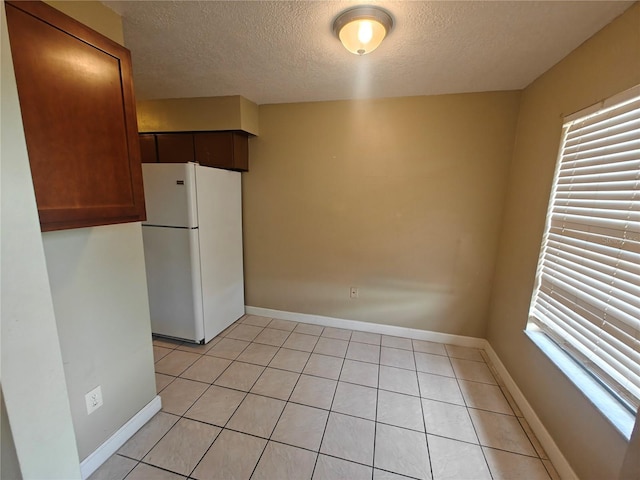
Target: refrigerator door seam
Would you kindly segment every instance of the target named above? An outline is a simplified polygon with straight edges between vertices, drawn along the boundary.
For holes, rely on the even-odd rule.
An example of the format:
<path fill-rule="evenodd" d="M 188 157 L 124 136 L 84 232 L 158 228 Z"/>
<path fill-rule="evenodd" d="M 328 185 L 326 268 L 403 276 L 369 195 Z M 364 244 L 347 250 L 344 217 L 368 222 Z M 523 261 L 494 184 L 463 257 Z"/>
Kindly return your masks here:
<path fill-rule="evenodd" d="M 164 228 L 177 229 L 192 230 L 200 228 L 198 226 L 194 227 L 173 226 L 162 225 L 156 224 L 144 224 L 141 226 L 146 227 Z"/>

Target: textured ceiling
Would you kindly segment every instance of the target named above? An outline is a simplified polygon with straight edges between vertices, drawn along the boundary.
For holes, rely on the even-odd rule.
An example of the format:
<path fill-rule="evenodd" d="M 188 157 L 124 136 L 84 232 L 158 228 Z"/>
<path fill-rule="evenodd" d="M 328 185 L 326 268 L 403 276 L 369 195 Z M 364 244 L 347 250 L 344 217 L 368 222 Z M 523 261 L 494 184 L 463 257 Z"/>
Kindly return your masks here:
<path fill-rule="evenodd" d="M 346 51 L 332 33 L 332 20 L 354 2 L 311 1 L 104 1 L 124 17 L 125 43 L 132 53 L 136 94 L 138 99 L 241 95 L 259 104 L 378 97 L 404 96 L 519 89 L 526 86 L 630 6 L 634 2 L 554 1 L 468 1 L 392 1 L 370 2 L 388 9 L 396 23 L 381 46 L 370 55 L 359 57 Z"/>

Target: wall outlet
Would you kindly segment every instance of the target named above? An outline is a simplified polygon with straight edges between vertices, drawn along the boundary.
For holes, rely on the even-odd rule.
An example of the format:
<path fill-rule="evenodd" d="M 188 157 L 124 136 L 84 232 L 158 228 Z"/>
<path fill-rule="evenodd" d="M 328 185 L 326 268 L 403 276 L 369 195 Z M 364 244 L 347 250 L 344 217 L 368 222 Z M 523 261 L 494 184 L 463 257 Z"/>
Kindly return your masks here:
<path fill-rule="evenodd" d="M 350 298 L 353 299 L 357 299 L 358 297 L 358 288 L 356 287 L 350 287 Z"/>
<path fill-rule="evenodd" d="M 88 415 L 92 413 L 103 405 L 103 400 L 102 396 L 101 387 L 97 385 L 97 387 L 85 395 L 85 399 L 87 411 Z"/>

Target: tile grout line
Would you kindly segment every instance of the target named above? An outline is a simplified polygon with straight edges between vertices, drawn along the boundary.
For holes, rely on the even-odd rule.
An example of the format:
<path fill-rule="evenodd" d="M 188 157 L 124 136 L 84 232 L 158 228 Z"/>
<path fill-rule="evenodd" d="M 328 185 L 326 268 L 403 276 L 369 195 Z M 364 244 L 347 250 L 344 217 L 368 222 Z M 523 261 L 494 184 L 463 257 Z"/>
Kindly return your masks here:
<path fill-rule="evenodd" d="M 219 431 L 212 442 L 198 461 L 193 468 L 190 473 L 187 477 L 191 478 L 193 474 L 200 464 L 204 458 L 209 452 L 215 442 L 219 437 L 225 429 L 230 420 L 239 408 L 249 394 L 246 391 L 245 394 L 225 423 L 225 425 L 221 428 L 216 425 L 185 417 L 190 420 L 220 428 L 220 433 Z M 191 406 L 185 413 L 187 413 L 190 408 L 194 406 L 197 400 Z"/>
<path fill-rule="evenodd" d="M 307 451 L 311 453 L 316 453 L 368 467 L 371 467 L 371 465 L 348 459 L 327 453 L 321 453 L 309 448 L 296 445 L 279 440 L 267 439 L 258 435 L 241 431 L 226 427 L 221 427 L 217 425 L 202 421 L 190 419 L 195 422 L 220 428 L 222 434 L 222 430 L 226 430 L 259 439 L 273 442 Z M 486 446 L 486 448 L 511 454 L 526 458 L 534 459 L 538 459 L 539 457 L 511 451 L 495 447 Z M 137 463 L 141 463 L 173 473 L 178 473 L 167 469 L 126 455 L 117 453 L 117 455 L 131 460 Z M 460 440 L 442 435 L 436 434 L 428 434 L 436 437 L 451 440 L 461 443 L 481 447 L 479 444 L 463 440 Z M 390 424 L 386 424 L 382 422 L 377 422 L 382 424 L 417 433 L 425 433 L 425 432 Z M 408 475 L 400 474 L 387 469 L 374 467 L 375 468 L 408 478 L 418 478 Z M 344 414 L 343 415 L 361 419 L 363 417 L 356 417 L 352 415 Z"/>
<path fill-rule="evenodd" d="M 378 372 L 376 390 L 376 410 L 374 422 L 374 442 L 373 447 L 372 470 L 372 480 L 374 479 L 375 471 L 375 465 L 376 445 L 378 418 L 378 408 L 380 385 L 380 373 L 381 367 L 380 363 L 381 357 L 381 345 L 378 360 L 377 370 Z"/>
<path fill-rule="evenodd" d="M 266 441 L 265 445 L 256 462 L 256 463 L 253 468 L 250 477 L 249 475 L 249 480 L 252 478 L 268 446 L 274 431 L 281 417 L 289 401 L 287 400 L 284 405 L 280 414 L 273 427 L 273 428 L 269 434 L 269 438 L 266 439 Z M 282 349 L 286 347 L 282 347 L 290 337 L 293 332 L 299 323 L 300 322 L 296 322 L 296 326 L 292 329 L 284 340 L 282 344 L 278 349 L 278 350 L 274 356 L 270 361 L 269 363 L 275 358 L 280 351 Z M 301 371 L 297 380 L 296 383 L 291 391 L 290 395 L 289 393 L 289 398 L 290 398 L 302 374 Z M 257 382 L 260 377 L 258 377 L 254 383 L 251 388 L 253 388 Z M 310 354 L 305 363 L 305 366 L 308 361 L 310 357 Z M 265 366 L 265 372 L 266 370 L 267 366 L 266 368 Z M 305 367 L 302 368 L 303 371 Z M 229 422 L 231 418 L 232 417 L 230 417 Z M 248 392 L 247 395 L 249 394 Z"/>
<path fill-rule="evenodd" d="M 552 473 L 547 466 L 547 465 L 545 462 L 545 460 L 541 460 L 545 469 L 550 480 L 553 480 L 554 477 Z M 555 469 L 553 466 L 553 465 L 549 459 L 546 459 L 547 462 L 551 463 L 551 467 Z M 556 470 L 556 477 L 559 478 L 560 478 Z"/>
<path fill-rule="evenodd" d="M 453 369 L 453 365 L 451 365 L 454 372 L 456 384 L 457 385 L 464 403 L 464 408 L 475 435 L 478 442 L 478 446 L 482 454 L 483 458 L 491 479 L 494 479 L 494 475 L 488 461 L 477 431 L 477 428 L 470 414 L 469 409 L 471 408 L 468 403 L 460 384 L 460 380 L 461 380 L 458 376 L 457 372 Z"/>
<path fill-rule="evenodd" d="M 138 464 L 143 463 L 167 471 L 180 475 L 180 473 L 160 467 L 151 463 L 143 462 L 143 460 L 169 433 L 180 421 L 181 419 L 185 419 L 195 421 L 195 420 L 189 418 L 184 416 L 193 405 L 205 394 L 209 387 L 207 387 L 191 404 L 183 413 L 179 415 L 161 410 L 163 413 L 179 417 L 177 421 L 163 434 L 157 442 L 155 442 L 153 446 L 144 454 L 140 460 L 138 460 Z M 161 391 L 165 389 L 178 378 L 182 378 L 184 380 L 194 381 L 178 376 L 181 375 L 189 368 L 199 360 L 206 354 L 203 353 L 197 355 L 201 356 L 191 364 L 185 369 L 177 376 L 170 383 L 164 387 Z M 216 379 L 221 375 L 228 369 L 231 363 L 216 377 Z M 216 439 L 221 432 L 218 432 L 214 440 Z M 196 464 L 196 467 L 200 462 L 199 460 Z M 198 382 L 201 383 L 207 384 L 207 382 Z M 209 386 L 213 385 L 212 382 Z M 156 394 L 159 395 L 159 393 Z M 189 472 L 192 473 L 194 472 Z"/>
<path fill-rule="evenodd" d="M 217 379 L 221 377 L 233 364 L 237 360 L 233 359 L 227 366 L 213 381 L 205 390 L 185 411 L 181 416 L 181 419 L 185 419 L 193 421 L 197 421 L 184 416 L 204 395 L 214 383 Z M 209 451 L 224 429 L 224 426 L 215 436 L 211 443 L 200 458 L 195 464 L 193 468 L 186 477 L 190 478 L 198 466 Z M 233 416 L 248 394 L 247 392 L 234 411 L 225 424 L 226 425 L 232 416 Z M 251 343 L 250 341 L 238 354 L 236 358 L 242 354 Z M 235 329 L 241 323 L 238 323 L 235 327 L 228 332 L 229 333 Z M 201 357 L 204 356 L 206 352 L 201 355 Z M 222 338 L 227 338 L 226 335 Z M 178 422 L 170 429 L 171 430 Z M 220 428 L 215 425 L 215 427 Z M 237 321 L 233 323 L 237 323 Z M 212 348 L 216 346 L 214 345 Z"/>
<path fill-rule="evenodd" d="M 220 430 L 212 442 L 187 476 L 188 478 L 192 478 L 191 477 L 202 461 L 211 449 L 215 442 L 225 429 L 227 425 L 233 416 L 247 397 L 251 389 L 255 384 L 260 377 L 258 377 L 251 386 L 248 391 L 244 392 L 244 397 L 243 397 L 225 423 L 225 425 L 221 428 L 216 425 L 213 425 L 215 427 L 220 428 Z M 193 402 L 189 408 L 184 412 L 186 414 L 204 394 L 212 386 L 217 386 L 221 388 L 228 388 L 217 385 L 214 385 L 215 381 L 226 372 L 237 359 L 254 341 L 250 341 L 238 354 L 235 359 L 232 359 L 228 366 L 218 375 L 216 377 L 207 389 Z M 206 422 L 202 422 L 198 420 L 191 419 L 187 417 L 184 417 L 184 415 L 180 418 L 185 418 L 189 420 L 207 424 L 208 425 L 212 425 Z M 267 327 L 257 327 L 262 328 L 260 332 L 255 336 L 257 337 Z M 210 349 L 200 355 L 204 356 Z M 236 326 L 245 324 L 241 322 L 236 325 Z M 235 328 L 235 327 L 228 332 L 231 333 Z M 229 338 L 232 340 L 239 340 L 237 339 Z M 222 337 L 227 339 L 227 336 Z M 220 356 L 215 358 L 221 358 Z M 215 345 L 211 347 L 212 349 Z M 239 363 L 244 363 L 243 361 Z M 260 376 L 261 376 L 264 371 L 263 371 Z M 235 391 L 237 390 L 233 389 Z"/>
<path fill-rule="evenodd" d="M 338 375 L 338 380 L 336 380 L 336 387 L 333 394 L 331 403 L 328 410 L 327 417 L 321 438 L 313 469 L 311 478 L 313 478 L 321 452 L 322 446 L 328 425 L 329 419 L 331 415 L 331 409 L 333 405 L 337 391 L 338 384 L 343 370 L 346 357 L 346 349 L 345 352 L 345 357 L 342 358 L 342 362 L 339 374 Z M 349 336 L 351 338 L 352 331 Z M 347 347 L 348 350 L 348 344 Z"/>
<path fill-rule="evenodd" d="M 143 459 L 157 446 L 160 441 L 166 437 L 169 433 L 180 421 L 180 420 L 184 419 L 192 421 L 198 421 L 187 417 L 185 417 L 185 415 L 204 395 L 219 377 L 224 374 L 233 363 L 236 360 L 231 360 L 231 363 L 218 375 L 216 377 L 209 385 L 190 405 L 181 415 L 175 415 L 180 417 L 172 426 L 154 445 L 143 457 Z M 200 463 L 215 441 L 221 433 L 223 429 L 220 429 L 220 433 L 216 434 L 214 439 L 200 459 L 198 461 L 194 467 L 186 477 L 190 477 Z M 184 370 L 179 374 L 181 375 L 189 368 L 204 356 L 211 349 L 210 348 L 207 352 L 201 353 L 199 358 L 196 360 Z M 239 356 L 248 346 L 248 345 L 237 355 Z M 148 464 L 158 468 L 163 468 L 152 464 Z M 180 473 L 174 471 L 168 470 L 174 473 L 181 475 Z M 244 398 L 243 396 L 243 400 L 239 403 L 242 403 L 246 397 L 246 393 Z M 204 423 L 208 425 L 212 425 L 205 422 L 198 422 L 200 423 Z M 176 378 L 183 378 L 178 375 Z M 204 383 L 206 384 L 208 382 L 198 382 L 200 383 Z M 220 428 L 215 425 L 213 425 L 214 427 L 218 428 Z M 222 337 L 226 339 L 226 336 Z M 211 347 L 211 348 L 215 347 L 215 345 Z M 164 413 L 170 413 L 165 411 Z M 235 329 L 235 327 L 232 329 L 231 330 Z M 139 461 L 142 462 L 142 459 Z M 188 380 L 190 379 L 186 379 L 184 380 Z M 189 381 L 193 381 L 195 380 L 191 380 Z M 221 357 L 216 357 L 219 358 Z M 236 409 L 237 411 L 237 406 Z M 235 414 L 235 409 L 234 412 Z"/>
<path fill-rule="evenodd" d="M 487 448 L 504 452 L 523 456 L 529 458 L 535 458 L 540 460 L 550 478 L 552 477 L 544 464 L 543 460 L 526 430 L 522 424 L 522 419 L 516 415 L 515 411 L 505 395 L 501 384 L 502 380 L 499 376 L 498 372 L 491 368 L 491 367 L 483 355 L 483 362 L 487 367 L 496 382 L 496 386 L 498 387 L 503 398 L 511 410 L 512 414 L 504 413 L 468 405 L 463 393 L 463 398 L 469 417 L 470 415 L 470 410 L 484 411 L 492 414 L 515 418 L 526 437 L 535 455 L 529 455 L 511 450 L 484 445 L 480 441 L 475 424 L 471 418 L 471 423 L 478 438 L 478 444 L 480 447 L 491 476 L 493 477 L 493 473 L 491 469 L 485 453 L 484 448 Z M 474 382 L 473 380 L 468 380 L 459 378 L 456 373 L 456 381 L 460 389 L 460 381 Z M 481 384 L 494 385 L 483 382 L 476 382 Z"/>
<path fill-rule="evenodd" d="M 178 475 L 185 478 L 185 479 L 189 477 L 187 476 L 183 476 L 183 475 L 171 470 L 148 463 L 141 460 L 139 460 L 134 468 L 129 472 L 127 474 L 123 479 L 124 480 L 129 477 L 135 468 L 142 464 L 154 468 L 170 473 L 174 475 Z M 125 458 L 131 458 L 126 456 L 125 456 Z"/>
<path fill-rule="evenodd" d="M 431 452 L 429 446 L 428 433 L 424 411 L 423 399 L 422 394 L 419 376 L 418 373 L 416 355 L 415 357 L 416 352 L 412 341 L 414 363 L 416 367 L 416 380 L 418 387 L 418 395 L 422 417 L 423 424 L 424 430 L 425 440 L 427 451 L 427 457 L 429 461 L 429 469 L 432 479 L 434 478 L 433 471 L 433 467 L 431 457 Z"/>
<path fill-rule="evenodd" d="M 124 478 L 128 477 L 135 468 L 142 463 L 153 466 L 155 468 L 159 468 L 162 470 L 168 471 L 172 473 L 175 473 L 179 475 L 178 472 L 173 472 L 175 471 L 165 469 L 161 467 L 149 463 L 143 462 L 143 460 L 169 433 L 178 423 L 181 419 L 185 418 L 184 414 L 188 412 L 191 407 L 202 397 L 209 388 L 207 387 L 193 402 L 183 413 L 182 415 L 178 415 L 164 411 L 166 412 L 162 412 L 169 415 L 173 415 L 180 418 L 176 421 L 153 445 L 142 457 L 141 459 L 134 459 L 125 455 L 120 455 L 117 450 L 114 455 L 119 455 L 125 458 L 129 458 L 137 462 L 135 466 L 131 470 L 131 471 L 126 474 Z M 162 391 L 166 388 L 178 378 L 184 378 L 179 376 L 181 375 L 186 371 L 194 364 L 203 357 L 206 352 L 202 353 L 198 353 L 199 358 L 195 360 L 177 376 L 175 376 L 173 380 L 166 385 L 159 391 Z M 231 365 L 231 362 L 220 374 L 216 376 L 216 379 L 226 371 Z M 171 348 L 172 352 L 177 351 L 177 348 L 185 342 L 181 342 L 172 349 Z M 222 431 L 222 429 L 218 433 L 214 439 L 214 443 Z M 194 467 L 194 471 L 204 456 L 203 457 L 196 463 L 196 467 Z M 159 361 L 169 355 L 169 352 L 168 354 L 157 360 Z M 157 361 L 154 361 L 154 375 L 155 373 L 155 365 Z M 210 445 L 205 454 L 209 451 Z M 189 420 L 196 421 L 189 418 L 186 419 Z M 159 392 L 155 394 L 158 395 L 161 393 Z M 196 353 L 194 352 L 186 352 L 189 353 Z M 151 346 L 157 346 L 153 345 L 153 341 Z M 213 385 L 212 382 L 209 386 Z M 193 469 L 190 473 L 193 473 Z M 199 382 L 202 383 L 207 383 L 205 382 Z M 178 350 L 181 351 L 183 350 Z M 189 379 L 184 379 L 187 380 Z M 215 383 L 215 378 L 214 381 Z M 213 441 L 212 444 L 213 446 Z"/>
<path fill-rule="evenodd" d="M 240 404 L 239 404 L 234 411 L 234 412 L 230 417 L 222 428 L 220 434 L 223 430 L 227 430 L 238 433 L 251 436 L 259 439 L 266 440 L 268 445 L 268 442 L 273 442 L 289 446 L 296 448 L 299 448 L 319 455 L 319 451 L 317 452 L 313 451 L 313 450 L 295 445 L 289 444 L 285 442 L 275 440 L 271 439 L 273 432 L 271 433 L 269 438 L 265 439 L 265 438 L 258 435 L 237 430 L 230 428 L 226 427 L 233 415 L 237 410 L 239 408 Z M 311 408 L 315 408 L 320 409 L 326 411 L 330 414 L 330 408 L 329 410 L 323 409 L 319 407 L 312 407 L 308 405 L 296 403 L 297 402 L 292 402 L 289 400 L 285 400 L 285 409 L 287 403 L 293 403 L 294 405 L 298 405 L 305 406 Z M 282 401 L 282 399 L 278 399 L 273 397 L 270 397 L 265 395 L 257 394 L 253 393 L 252 395 L 258 396 L 262 396 L 268 398 L 273 398 L 273 399 Z M 218 427 L 218 425 L 212 424 L 198 420 L 190 419 L 191 420 L 213 426 Z M 280 415 L 280 416 L 276 422 L 276 426 L 282 415 L 284 411 L 283 407 L 283 412 L 282 411 Z M 306 366 L 306 365 L 311 357 L 311 354 L 305 363 L 305 367 L 303 367 L 303 371 Z M 293 373 L 298 373 L 298 376 L 299 374 L 298 380 L 302 375 L 304 373 L 300 372 L 301 373 L 295 372 L 291 372 Z M 288 398 L 290 399 L 291 395 L 293 394 L 293 390 L 295 389 L 295 384 Z M 247 392 L 243 392 L 245 393 L 245 397 L 243 399 L 247 397 L 250 392 L 251 391 Z M 290 372 L 292 371 L 280 369 L 281 371 L 285 371 Z M 240 391 L 242 390 L 232 389 L 232 390 L 236 391 Z M 260 459 L 257 460 L 256 467 L 259 462 Z M 316 336 L 320 339 L 320 336 L 314 335 L 312 336 Z M 280 348 L 282 348 L 289 349 L 284 347 L 279 347 Z M 253 384 L 252 389 L 255 384 L 257 381 Z M 320 378 L 327 378 L 325 377 L 317 377 Z M 220 387 L 223 388 L 230 388 L 228 387 Z M 293 334 L 293 331 L 289 332 Z M 297 380 L 296 382 L 296 386 L 298 382 Z M 304 352 L 307 353 L 312 353 L 310 352 Z M 333 457 L 336 458 L 341 458 L 339 457 Z M 335 390 L 334 392 L 334 397 L 335 395 Z M 266 443 L 265 445 L 265 450 L 266 448 Z M 260 458 L 263 455 L 261 454 Z M 325 423 L 325 427 L 326 429 L 326 425 Z M 275 431 L 275 427 L 274 425 L 274 429 Z M 263 452 L 264 454 L 264 450 L 263 448 Z M 209 450 L 211 447 L 210 445 Z M 317 462 L 317 457 L 316 460 Z M 254 469 L 255 471 L 255 466 Z M 194 470 L 195 472 L 195 467 Z M 253 476 L 253 471 L 252 474 Z"/>

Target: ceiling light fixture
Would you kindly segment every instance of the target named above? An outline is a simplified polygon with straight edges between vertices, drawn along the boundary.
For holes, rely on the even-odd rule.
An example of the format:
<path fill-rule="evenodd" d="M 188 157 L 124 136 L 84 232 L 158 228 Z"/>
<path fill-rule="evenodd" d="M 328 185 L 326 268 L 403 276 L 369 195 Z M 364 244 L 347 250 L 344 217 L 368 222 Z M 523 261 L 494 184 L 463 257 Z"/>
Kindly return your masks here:
<path fill-rule="evenodd" d="M 393 20 L 390 14 L 381 8 L 372 6 L 360 6 L 345 11 L 336 18 L 333 24 L 333 28 L 334 32 L 348 51 L 358 55 L 364 55 L 371 52 L 377 48 L 391 29 L 393 25 Z"/>

